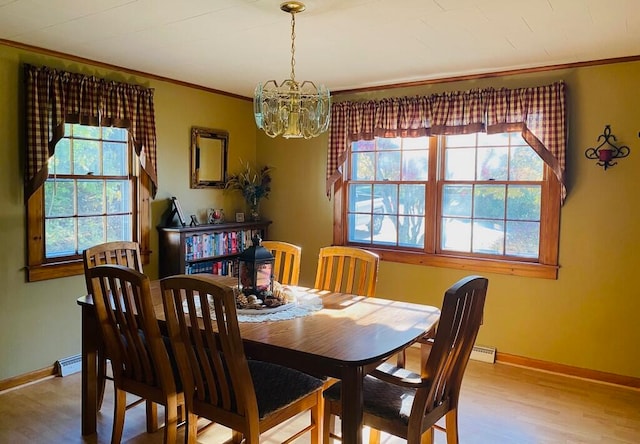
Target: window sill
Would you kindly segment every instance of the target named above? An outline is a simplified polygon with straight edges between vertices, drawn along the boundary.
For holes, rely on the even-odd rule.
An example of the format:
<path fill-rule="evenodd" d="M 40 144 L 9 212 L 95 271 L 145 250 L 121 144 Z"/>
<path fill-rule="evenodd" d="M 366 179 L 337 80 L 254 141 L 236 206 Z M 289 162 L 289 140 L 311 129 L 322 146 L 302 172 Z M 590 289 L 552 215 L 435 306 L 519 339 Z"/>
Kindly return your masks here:
<path fill-rule="evenodd" d="M 557 280 L 559 267 L 554 265 L 548 265 L 536 263 L 489 259 L 472 258 L 448 255 L 439 255 L 416 252 L 399 251 L 379 248 L 373 248 L 370 245 L 361 247 L 374 252 L 380 255 L 381 260 L 393 262 L 448 268 L 467 270 L 477 272 L 486 272 L 533 278 L 550 279 Z"/>
<path fill-rule="evenodd" d="M 73 260 L 71 261 L 52 263 L 30 266 L 27 267 L 27 282 L 33 282 L 72 276 L 84 274 L 84 268 L 82 260 Z"/>

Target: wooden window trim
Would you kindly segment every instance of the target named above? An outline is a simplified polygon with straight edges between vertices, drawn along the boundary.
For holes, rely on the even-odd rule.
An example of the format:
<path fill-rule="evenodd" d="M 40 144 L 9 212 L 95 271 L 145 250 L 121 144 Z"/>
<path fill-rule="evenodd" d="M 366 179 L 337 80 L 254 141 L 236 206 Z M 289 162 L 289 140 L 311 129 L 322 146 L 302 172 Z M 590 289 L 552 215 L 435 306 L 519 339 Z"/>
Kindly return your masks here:
<path fill-rule="evenodd" d="M 477 272 L 486 272 L 526 277 L 549 279 L 557 279 L 559 267 L 558 263 L 559 247 L 560 212 L 561 205 L 560 192 L 560 182 L 545 163 L 543 193 L 541 212 L 541 241 L 538 262 L 532 262 L 489 258 L 467 257 L 461 255 L 428 253 L 428 249 L 435 246 L 435 238 L 425 238 L 425 251 L 412 251 L 373 245 L 352 243 L 355 246 L 361 246 L 380 255 L 381 260 L 386 261 L 428 266 L 459 269 Z M 347 245 L 346 207 L 345 209 L 347 187 L 341 177 L 334 185 L 333 206 L 334 220 L 333 245 Z M 436 164 L 436 151 L 430 143 L 429 178 L 434 178 Z M 428 188 L 428 202 L 439 197 L 435 180 Z M 436 223 L 435 215 L 427 218 L 426 223 Z M 343 171 L 348 171 L 347 165 Z"/>
<path fill-rule="evenodd" d="M 31 282 L 84 274 L 82 258 L 57 261 L 45 260 L 44 232 L 44 184 L 29 197 L 26 205 L 27 209 L 27 252 L 28 257 L 26 271 L 26 281 Z M 134 230 L 134 239 L 139 242 L 143 264 L 148 264 L 151 252 L 150 247 L 151 217 L 150 209 L 151 193 L 151 181 L 149 176 L 137 167 L 138 173 L 134 182 L 134 190 L 133 195 L 136 200 L 137 216 L 133 218 Z"/>

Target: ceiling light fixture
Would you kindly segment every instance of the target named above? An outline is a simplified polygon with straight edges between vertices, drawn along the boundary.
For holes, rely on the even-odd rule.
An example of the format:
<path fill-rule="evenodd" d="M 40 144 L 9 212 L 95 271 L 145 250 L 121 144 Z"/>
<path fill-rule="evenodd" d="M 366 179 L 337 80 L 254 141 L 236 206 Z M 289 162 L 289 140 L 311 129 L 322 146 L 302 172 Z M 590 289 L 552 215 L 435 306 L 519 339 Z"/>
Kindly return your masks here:
<path fill-rule="evenodd" d="M 274 79 L 257 85 L 254 96 L 254 114 L 257 127 L 263 130 L 268 136 L 273 137 L 281 135 L 285 138 L 303 138 L 308 139 L 317 136 L 328 129 L 330 113 L 330 91 L 323 85 L 316 86 L 312 81 L 305 81 L 300 83 L 295 80 L 295 15 L 305 10 L 305 4 L 295 1 L 290 1 L 280 4 L 280 10 L 291 14 L 291 70 L 290 79 L 285 80 L 279 85 Z"/>

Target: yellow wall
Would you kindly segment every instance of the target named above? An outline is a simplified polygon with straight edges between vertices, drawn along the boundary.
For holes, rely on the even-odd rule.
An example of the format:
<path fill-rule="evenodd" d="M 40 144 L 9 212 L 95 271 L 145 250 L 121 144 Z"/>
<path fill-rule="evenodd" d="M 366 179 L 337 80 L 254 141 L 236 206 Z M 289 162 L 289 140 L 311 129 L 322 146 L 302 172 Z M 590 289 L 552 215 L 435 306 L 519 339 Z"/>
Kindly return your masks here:
<path fill-rule="evenodd" d="M 517 87 L 543 85 L 563 78 L 568 84 L 569 122 L 568 169 L 570 194 L 562 211 L 559 280 L 544 280 L 489 274 L 490 288 L 479 344 L 496 346 L 501 352 L 640 378 L 640 362 L 636 344 L 640 343 L 640 292 L 632 280 L 640 260 L 639 208 L 640 178 L 640 112 L 636 109 L 640 101 L 640 62 L 601 66 L 436 85 L 335 98 L 337 100 L 420 94 L 493 86 Z M 263 216 L 274 221 L 269 237 L 295 242 L 303 247 L 301 283 L 312 285 L 319 247 L 332 243 L 332 205 L 324 194 L 327 135 L 311 140 L 271 139 L 255 131 L 251 102 L 164 82 L 101 69 L 0 45 L 0 246 L 0 283 L 0 380 L 50 366 L 55 360 L 80 353 L 80 312 L 74 300 L 85 291 L 81 276 L 36 283 L 25 283 L 25 215 L 23 201 L 23 137 L 20 72 L 22 62 L 42 64 L 154 87 L 158 141 L 158 170 L 160 189 L 152 206 L 153 226 L 157 225 L 171 195 L 178 196 L 187 215 L 210 207 L 223 208 L 228 218 L 245 209 L 238 195 L 212 190 L 189 190 L 189 141 L 191 125 L 227 129 L 230 134 L 230 172 L 237 171 L 240 158 L 274 166 L 272 194 L 262 205 Z M 457 270 L 383 262 L 380 271 L 378 293 L 383 296 L 440 305 L 445 288 L 467 273 Z M 608 123 L 620 142 L 632 148 L 631 156 L 606 172 L 584 157 L 584 150 L 593 145 Z M 153 277 L 157 276 L 157 234 L 152 229 L 152 263 L 144 270 Z"/>
<path fill-rule="evenodd" d="M 477 343 L 496 347 L 501 352 L 589 369 L 640 377 L 640 355 L 637 350 L 640 339 L 640 290 L 633 280 L 640 262 L 640 142 L 637 135 L 640 128 L 640 87 L 640 61 L 618 64 L 434 85 L 364 94 L 340 95 L 333 100 L 355 100 L 388 96 L 423 95 L 452 90 L 463 90 L 493 86 L 513 88 L 548 84 L 563 79 L 568 85 L 568 115 L 569 137 L 567 159 L 569 194 L 561 215 L 559 280 L 534 279 L 495 274 L 486 274 L 490 281 L 483 326 Z M 324 195 L 327 136 L 309 141 L 289 141 L 258 136 L 258 159 L 277 166 L 272 196 L 263 208 L 275 222 L 270 235 L 301 244 L 303 248 L 301 282 L 312 285 L 318 248 L 332 242 L 332 207 Z M 380 267 L 378 295 L 440 305 L 444 291 L 454 282 L 469 273 L 459 270 L 383 262 Z M 631 147 L 631 155 L 606 172 L 584 156 L 585 149 L 597 145 L 597 139 L 608 123 L 620 143 Z"/>
<path fill-rule="evenodd" d="M 84 282 L 81 276 L 34 283 L 25 283 L 26 242 L 23 182 L 23 136 L 21 69 L 22 63 L 42 65 L 144 85 L 155 89 L 159 188 L 156 199 L 152 203 L 151 262 L 144 270 L 152 277 L 157 277 L 158 245 L 156 228 L 168 206 L 168 197 L 177 196 L 186 215 L 195 214 L 202 217 L 208 207 L 223 208 L 228 217 L 244 209 L 238 196 L 218 190 L 189 189 L 190 126 L 198 126 L 222 129 L 229 131 L 230 170 L 238 170 L 240 157 L 253 161 L 255 157 L 256 134 L 251 102 L 170 83 L 97 68 L 66 60 L 0 45 L 0 151 L 2 158 L 0 165 L 0 283 L 0 380 L 51 366 L 58 359 L 74 355 L 80 352 L 80 310 L 75 300 L 85 292 Z"/>

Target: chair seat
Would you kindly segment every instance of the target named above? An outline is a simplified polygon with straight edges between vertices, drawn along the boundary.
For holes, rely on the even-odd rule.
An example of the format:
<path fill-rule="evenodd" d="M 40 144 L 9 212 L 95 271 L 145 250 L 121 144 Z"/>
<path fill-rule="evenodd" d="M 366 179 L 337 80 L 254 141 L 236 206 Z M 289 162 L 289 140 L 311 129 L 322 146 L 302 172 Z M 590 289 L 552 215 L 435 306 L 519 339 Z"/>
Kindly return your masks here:
<path fill-rule="evenodd" d="M 251 375 L 254 384 L 260 419 L 263 419 L 271 413 L 281 408 L 314 391 L 323 386 L 323 380 L 314 377 L 302 372 L 270 363 L 260 361 L 250 360 L 248 362 Z"/>
<path fill-rule="evenodd" d="M 415 394 L 415 389 L 402 387 L 381 380 L 369 375 L 364 378 L 363 384 L 364 412 L 392 421 L 398 421 L 408 426 L 409 417 Z M 420 379 L 420 375 L 411 372 L 405 369 L 392 366 L 384 363 L 379 369 L 399 377 L 410 379 Z M 323 392 L 323 394 L 326 399 L 339 402 L 342 382 L 338 382 Z"/>

